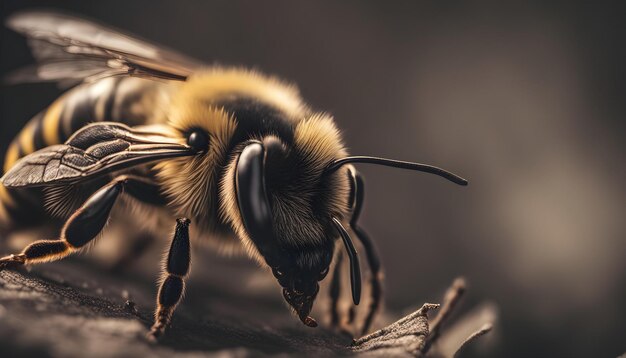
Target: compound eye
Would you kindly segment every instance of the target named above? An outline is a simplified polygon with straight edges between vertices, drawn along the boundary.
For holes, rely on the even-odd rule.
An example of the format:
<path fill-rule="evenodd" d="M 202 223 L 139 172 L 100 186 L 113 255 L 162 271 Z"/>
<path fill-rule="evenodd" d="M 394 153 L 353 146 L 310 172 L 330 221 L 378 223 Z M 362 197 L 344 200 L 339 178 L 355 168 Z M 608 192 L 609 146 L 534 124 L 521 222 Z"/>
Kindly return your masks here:
<path fill-rule="evenodd" d="M 187 144 L 193 148 L 198 151 L 203 151 L 208 149 L 209 141 L 209 137 L 206 132 L 199 129 L 195 129 L 188 134 L 187 140 Z"/>

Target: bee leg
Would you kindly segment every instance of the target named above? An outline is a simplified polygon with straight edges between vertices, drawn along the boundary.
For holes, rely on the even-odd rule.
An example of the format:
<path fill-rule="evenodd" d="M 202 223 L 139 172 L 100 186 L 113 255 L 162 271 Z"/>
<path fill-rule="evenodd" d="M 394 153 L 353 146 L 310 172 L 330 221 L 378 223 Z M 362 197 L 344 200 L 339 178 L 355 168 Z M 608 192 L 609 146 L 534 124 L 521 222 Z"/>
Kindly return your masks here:
<path fill-rule="evenodd" d="M 362 244 L 365 251 L 368 263 L 371 273 L 370 277 L 371 301 L 361 329 L 361 335 L 365 334 L 369 329 L 376 313 L 381 304 L 382 296 L 382 283 L 383 275 L 381 269 L 380 261 L 377 250 L 374 243 L 367 234 L 357 223 L 360 214 L 363 206 L 364 198 L 364 181 L 361 175 L 351 171 L 354 182 L 355 193 L 353 197 L 355 201 L 352 217 L 350 221 L 350 227 Z"/>
<path fill-rule="evenodd" d="M 356 313 L 354 306 L 350 305 L 347 312 L 340 311 L 339 306 L 342 289 L 344 282 L 342 279 L 342 268 L 344 256 L 344 250 L 338 250 L 334 259 L 335 261 L 335 265 L 333 270 L 329 289 L 330 303 L 328 314 L 330 318 L 330 326 L 338 332 L 345 335 L 352 337 L 354 336 L 353 332 L 354 330 L 352 326 Z"/>
<path fill-rule="evenodd" d="M 189 228 L 190 220 L 186 218 L 179 218 L 177 221 L 175 232 L 168 254 L 163 265 L 165 269 L 158 293 L 157 298 L 157 308 L 155 312 L 155 321 L 148 335 L 149 340 L 155 341 L 162 335 L 171 321 L 172 316 L 176 307 L 182 298 L 185 287 L 184 279 L 188 275 L 190 264 L 190 255 Z"/>
<path fill-rule="evenodd" d="M 79 250 L 94 239 L 100 232 L 108 221 L 110 212 L 120 193 L 125 190 L 130 194 L 137 197 L 150 193 L 151 189 L 139 178 L 128 176 L 120 176 L 101 188 L 88 198 L 82 206 L 74 212 L 66 222 L 61 230 L 60 239 L 52 240 L 39 240 L 27 246 L 20 254 L 7 256 L 0 259 L 0 270 L 27 264 L 34 264 L 59 260 Z"/>
<path fill-rule="evenodd" d="M 336 255 L 334 268 L 332 274 L 331 282 L 329 291 L 330 299 L 329 316 L 330 314 L 330 323 L 331 327 L 336 328 L 339 326 L 339 316 L 338 307 L 341 289 L 341 266 L 343 259 L 343 251 L 339 250 Z"/>

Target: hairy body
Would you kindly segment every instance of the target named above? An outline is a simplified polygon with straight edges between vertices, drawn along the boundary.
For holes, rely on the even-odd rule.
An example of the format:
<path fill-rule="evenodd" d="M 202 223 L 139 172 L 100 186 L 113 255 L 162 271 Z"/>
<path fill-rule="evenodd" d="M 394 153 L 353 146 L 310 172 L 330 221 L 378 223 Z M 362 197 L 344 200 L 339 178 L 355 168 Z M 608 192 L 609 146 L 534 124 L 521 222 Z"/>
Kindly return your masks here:
<path fill-rule="evenodd" d="M 466 180 L 435 166 L 366 156 L 347 156 L 341 136 L 330 114 L 313 110 L 303 101 L 295 87 L 259 72 L 236 68 L 206 67 L 194 60 L 85 20 L 47 12 L 29 12 L 11 17 L 7 25 L 27 35 L 40 63 L 35 74 L 21 73 L 17 81 L 42 80 L 81 84 L 65 94 L 27 124 L 8 149 L 0 191 L 0 229 L 9 230 L 25 221 L 32 225 L 36 217 L 54 216 L 61 225 L 58 239 L 34 241 L 18 254 L 0 258 L 0 269 L 61 259 L 80 250 L 95 239 L 111 219 L 141 222 L 141 230 L 149 230 L 160 236 L 165 229 L 163 223 L 178 216 L 170 248 L 164 263 L 151 335 L 156 338 L 164 332 L 183 293 L 190 260 L 190 237 L 199 238 L 226 252 L 243 251 L 272 273 L 282 288 L 283 297 L 304 324 L 313 328 L 318 324 L 309 314 L 319 291 L 319 284 L 328 274 L 337 242 L 342 242 L 349 261 L 352 302 L 359 305 L 361 294 L 361 277 L 358 253 L 344 224 L 359 238 L 372 272 L 370 279 L 372 300 L 362 330 L 367 330 L 381 299 L 380 267 L 373 244 L 357 223 L 363 202 L 364 182 L 351 163 L 368 163 L 433 173 L 465 186 Z M 340 278 L 336 266 L 331 285 L 331 322 L 336 326 Z"/>

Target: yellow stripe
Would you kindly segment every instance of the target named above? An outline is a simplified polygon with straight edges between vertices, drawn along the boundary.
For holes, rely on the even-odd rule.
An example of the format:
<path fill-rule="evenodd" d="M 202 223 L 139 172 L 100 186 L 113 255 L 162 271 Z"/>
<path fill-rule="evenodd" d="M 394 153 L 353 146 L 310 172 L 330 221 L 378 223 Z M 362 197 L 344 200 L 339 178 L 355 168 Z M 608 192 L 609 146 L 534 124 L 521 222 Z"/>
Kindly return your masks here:
<path fill-rule="evenodd" d="M 15 163 L 19 158 L 19 147 L 17 142 L 13 141 L 9 147 L 6 154 L 5 158 L 4 167 L 4 173 L 8 172 L 9 170 Z"/>
<path fill-rule="evenodd" d="M 34 134 L 35 122 L 31 120 L 22 130 L 19 136 L 19 143 L 22 149 L 23 156 L 25 156 L 34 152 L 35 151 L 34 138 Z"/>
<path fill-rule="evenodd" d="M 59 122 L 63 106 L 64 99 L 61 97 L 51 104 L 47 110 L 44 117 L 43 122 L 43 126 L 44 140 L 46 145 L 60 144 L 60 135 L 58 130 L 59 128 Z"/>
<path fill-rule="evenodd" d="M 13 198 L 8 190 L 4 185 L 0 184 L 0 207 L 4 208 L 4 204 L 8 205 L 9 207 L 13 207 L 15 206 L 15 202 Z"/>

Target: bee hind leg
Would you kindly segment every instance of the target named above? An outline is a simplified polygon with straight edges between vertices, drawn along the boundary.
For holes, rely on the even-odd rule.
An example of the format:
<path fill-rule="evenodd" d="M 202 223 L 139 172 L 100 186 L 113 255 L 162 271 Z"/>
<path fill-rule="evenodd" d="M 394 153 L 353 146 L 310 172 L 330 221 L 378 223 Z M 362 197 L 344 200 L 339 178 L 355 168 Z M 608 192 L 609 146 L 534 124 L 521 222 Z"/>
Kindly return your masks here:
<path fill-rule="evenodd" d="M 143 179 L 130 176 L 120 176 L 98 190 L 86 200 L 84 204 L 69 217 L 61 230 L 60 238 L 53 240 L 39 240 L 27 246 L 20 254 L 6 256 L 0 259 L 0 269 L 11 268 L 27 264 L 34 264 L 59 260 L 83 248 L 99 234 L 107 222 L 112 208 L 120 193 L 124 190 L 136 198 L 142 198 L 155 191 Z M 150 197 L 146 200 L 151 203 L 155 200 Z"/>
<path fill-rule="evenodd" d="M 161 336 L 169 325 L 175 309 L 182 297 L 185 289 L 185 284 L 184 280 L 189 273 L 190 259 L 189 226 L 190 220 L 186 218 L 178 218 L 172 242 L 167 256 L 163 264 L 164 270 L 157 297 L 157 307 L 155 313 L 155 321 L 147 337 L 152 341 L 156 341 Z"/>

